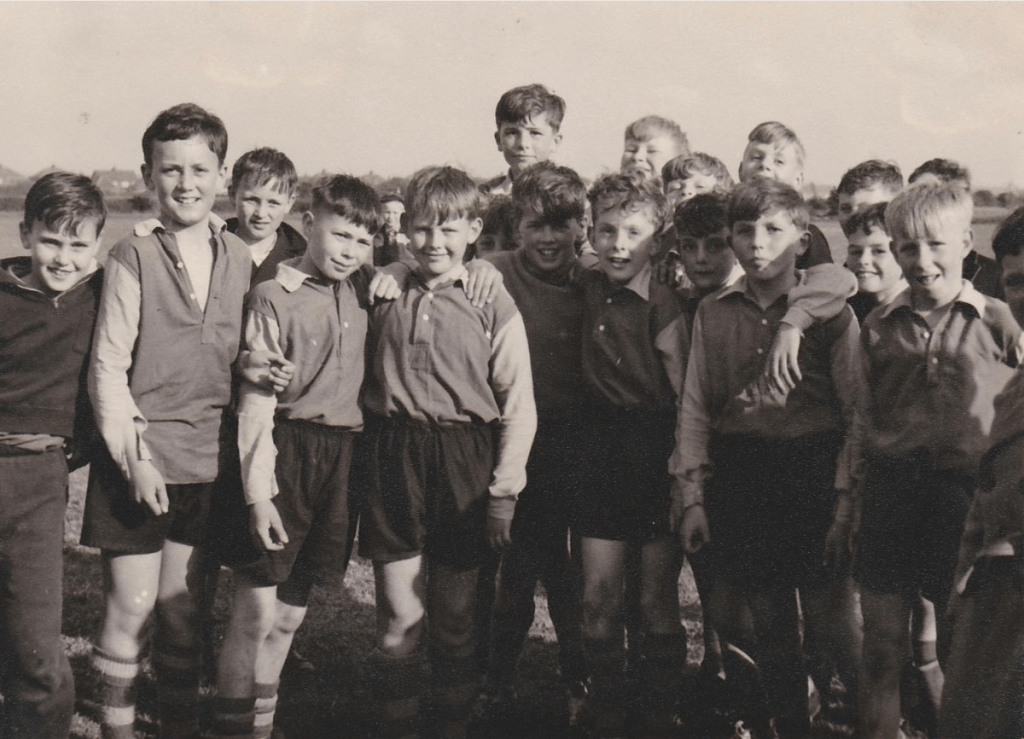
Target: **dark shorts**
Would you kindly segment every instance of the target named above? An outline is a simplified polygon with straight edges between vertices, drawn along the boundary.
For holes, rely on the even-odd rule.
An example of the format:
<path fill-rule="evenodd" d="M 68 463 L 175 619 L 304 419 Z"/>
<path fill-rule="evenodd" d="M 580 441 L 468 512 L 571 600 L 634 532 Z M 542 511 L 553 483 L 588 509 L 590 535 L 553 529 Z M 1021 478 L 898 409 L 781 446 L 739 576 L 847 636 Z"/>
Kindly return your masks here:
<path fill-rule="evenodd" d="M 595 413 L 595 421 L 590 430 L 592 454 L 584 490 L 577 502 L 577 531 L 581 536 L 616 541 L 643 542 L 671 534 L 669 526 L 670 491 L 671 479 L 668 474 L 668 460 L 674 446 L 675 412 L 664 413 L 632 411 L 621 409 L 602 409 Z"/>
<path fill-rule="evenodd" d="M 367 423 L 367 499 L 360 532 L 360 555 L 381 562 L 399 561 L 422 554 L 458 571 L 479 566 L 486 544 L 485 527 L 488 492 L 495 461 L 493 427 L 481 424 L 427 425 L 400 419 L 373 419 Z"/>
<path fill-rule="evenodd" d="M 266 551 L 252 538 L 248 505 L 227 526 L 236 546 L 223 554 L 223 561 L 251 584 L 260 587 L 295 583 L 301 591 L 313 584 L 320 584 L 330 575 L 344 576 L 352 551 L 358 519 L 358 502 L 350 498 L 349 478 L 356 432 L 300 421 L 276 420 L 274 430 L 274 441 L 277 452 L 275 470 L 279 492 L 273 500 L 289 540 L 280 551 Z"/>
<path fill-rule="evenodd" d="M 160 551 L 166 541 L 192 546 L 199 546 L 205 543 L 213 482 L 190 484 L 167 484 L 166 488 L 169 501 L 169 511 L 159 516 L 154 515 L 147 505 L 135 502 L 125 478 L 104 448 L 93 460 L 90 467 L 81 538 L 81 544 L 113 553 L 130 554 L 154 553 Z"/>
<path fill-rule="evenodd" d="M 951 591 L 959 544 L 976 479 L 972 474 L 954 470 L 941 470 L 920 457 L 895 459 L 867 459 L 865 464 L 863 507 L 854 572 L 857 583 L 881 593 L 914 593 L 919 590 L 927 599 L 944 603 Z"/>
<path fill-rule="evenodd" d="M 836 576 L 823 566 L 825 539 L 831 524 L 835 493 L 834 489 L 836 466 L 843 439 L 840 432 L 826 432 L 787 440 L 738 435 L 713 436 L 708 447 L 715 474 L 708 480 L 705 492 L 705 505 L 710 531 L 709 564 L 714 577 L 734 585 L 753 590 L 770 588 L 811 587 L 822 585 Z"/>

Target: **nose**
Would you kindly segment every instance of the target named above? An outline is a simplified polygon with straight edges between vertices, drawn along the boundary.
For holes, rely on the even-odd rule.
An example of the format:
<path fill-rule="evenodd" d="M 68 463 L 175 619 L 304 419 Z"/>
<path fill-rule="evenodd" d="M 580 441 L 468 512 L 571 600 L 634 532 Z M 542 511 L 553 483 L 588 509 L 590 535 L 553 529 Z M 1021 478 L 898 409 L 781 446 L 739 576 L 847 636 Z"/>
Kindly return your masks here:
<path fill-rule="evenodd" d="M 707 263 L 708 259 L 708 254 L 707 250 L 703 244 L 698 244 L 696 251 L 696 255 L 695 259 L 696 263 L 702 265 Z"/>
<path fill-rule="evenodd" d="M 54 254 L 54 261 L 57 265 L 62 266 L 69 264 L 71 257 L 71 249 L 70 245 L 65 245 L 58 248 Z"/>
<path fill-rule="evenodd" d="M 194 175 L 186 168 L 180 175 L 178 183 L 179 189 L 183 190 L 187 190 L 191 188 L 195 179 Z"/>

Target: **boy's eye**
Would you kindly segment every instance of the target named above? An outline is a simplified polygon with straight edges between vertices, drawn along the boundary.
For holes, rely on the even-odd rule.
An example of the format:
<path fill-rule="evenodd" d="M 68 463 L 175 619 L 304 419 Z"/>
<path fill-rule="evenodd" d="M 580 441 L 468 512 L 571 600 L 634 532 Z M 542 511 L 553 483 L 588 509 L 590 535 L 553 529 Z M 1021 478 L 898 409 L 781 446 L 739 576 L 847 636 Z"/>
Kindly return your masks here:
<path fill-rule="evenodd" d="M 720 238 L 706 240 L 706 248 L 708 251 L 715 252 L 725 250 L 728 246 L 725 240 Z"/>

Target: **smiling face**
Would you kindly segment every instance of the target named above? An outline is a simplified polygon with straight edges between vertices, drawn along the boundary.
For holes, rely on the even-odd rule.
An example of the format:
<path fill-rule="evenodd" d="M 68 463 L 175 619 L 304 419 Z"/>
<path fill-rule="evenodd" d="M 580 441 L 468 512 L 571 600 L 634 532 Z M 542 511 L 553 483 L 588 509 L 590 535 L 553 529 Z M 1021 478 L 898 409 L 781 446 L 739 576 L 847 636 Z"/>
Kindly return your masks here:
<path fill-rule="evenodd" d="M 625 142 L 624 150 L 620 162 L 620 172 L 624 173 L 632 171 L 639 172 L 646 179 L 660 177 L 663 168 L 666 163 L 680 154 L 680 145 L 670 134 L 659 134 L 643 141 L 627 138 Z"/>
<path fill-rule="evenodd" d="M 251 245 L 274 235 L 289 212 L 295 200 L 295 194 L 288 195 L 279 190 L 277 180 L 273 179 L 261 185 L 257 186 L 248 181 L 243 181 L 234 194 L 235 210 L 239 223 L 238 236 L 246 243 Z"/>
<path fill-rule="evenodd" d="M 89 274 L 101 242 L 97 229 L 97 220 L 87 218 L 82 220 L 74 231 L 66 227 L 61 230 L 54 230 L 41 221 L 35 221 L 30 226 L 20 225 L 21 244 L 29 251 L 32 263 L 32 269 L 27 281 L 29 285 L 52 297 L 71 288 Z"/>
<path fill-rule="evenodd" d="M 803 172 L 796 150 L 793 146 L 778 146 L 768 143 L 751 142 L 747 144 L 739 169 L 739 178 L 741 182 L 747 182 L 757 177 L 763 177 L 781 182 L 799 190 L 803 181 Z"/>
<path fill-rule="evenodd" d="M 345 280 L 363 264 L 368 262 L 372 253 L 373 234 L 366 228 L 343 216 L 324 207 L 313 212 L 304 212 L 302 222 L 307 241 L 307 248 L 299 267 L 308 274 L 319 275 L 328 280 L 339 281 Z"/>
<path fill-rule="evenodd" d="M 861 212 L 871 205 L 878 203 L 891 201 L 897 192 L 881 183 L 875 183 L 867 187 L 861 188 L 851 193 L 838 193 L 838 220 L 841 227 L 845 226 L 846 222 L 855 214 Z"/>
<path fill-rule="evenodd" d="M 902 271 L 892 252 L 890 237 L 883 229 L 875 226 L 866 235 L 861 228 L 849 236 L 846 265 L 854 274 L 857 280 L 859 292 L 879 296 L 880 300 L 885 300 L 900 282 Z"/>
<path fill-rule="evenodd" d="M 535 163 L 548 160 L 558 147 L 562 137 L 550 122 L 546 113 L 541 113 L 523 121 L 515 122 L 502 122 L 495 134 L 495 140 L 514 176 L 522 170 Z"/>
<path fill-rule="evenodd" d="M 946 306 L 961 292 L 962 283 L 963 260 L 971 250 L 972 232 L 955 218 L 936 219 L 924 229 L 925 233 L 901 234 L 893 237 L 893 249 L 896 260 L 911 288 L 914 308 L 928 310 Z"/>
<path fill-rule="evenodd" d="M 750 281 L 767 284 L 793 273 L 796 259 L 806 249 L 807 232 L 799 228 L 787 211 L 777 210 L 763 214 L 755 221 L 736 221 L 732 227 L 731 240 L 733 250 L 742 268 Z"/>
<path fill-rule="evenodd" d="M 482 229 L 482 221 L 479 217 L 471 219 L 465 216 L 451 218 L 440 224 L 432 216 L 421 216 L 415 215 L 410 219 L 409 230 L 410 246 L 416 259 L 421 275 L 428 279 L 444 275 L 462 265 L 467 247 L 477 239 Z"/>
<path fill-rule="evenodd" d="M 524 258 L 535 273 L 561 273 L 569 269 L 576 259 L 575 244 L 581 233 L 581 226 L 578 220 L 572 218 L 555 224 L 545 220 L 541 214 L 525 214 L 519 219 L 517 231 Z"/>
<path fill-rule="evenodd" d="M 204 138 L 197 135 L 187 139 L 167 141 L 155 141 L 152 146 L 151 164 L 141 167 L 146 187 L 155 193 L 160 211 L 160 218 L 165 228 L 173 232 L 204 222 L 212 209 L 217 193 L 223 185 L 226 171 Z"/>
<path fill-rule="evenodd" d="M 648 207 L 628 210 L 615 206 L 597 212 L 594 224 L 594 247 L 598 255 L 600 268 L 608 277 L 612 284 L 625 285 L 649 264 L 656 245 L 657 224 L 654 215 Z"/>
<path fill-rule="evenodd" d="M 730 232 L 727 227 L 716 233 L 701 237 L 697 237 L 687 234 L 680 234 L 678 248 L 686 275 L 701 293 L 708 293 L 722 287 L 730 275 L 736 262 L 736 258 L 729 244 Z"/>

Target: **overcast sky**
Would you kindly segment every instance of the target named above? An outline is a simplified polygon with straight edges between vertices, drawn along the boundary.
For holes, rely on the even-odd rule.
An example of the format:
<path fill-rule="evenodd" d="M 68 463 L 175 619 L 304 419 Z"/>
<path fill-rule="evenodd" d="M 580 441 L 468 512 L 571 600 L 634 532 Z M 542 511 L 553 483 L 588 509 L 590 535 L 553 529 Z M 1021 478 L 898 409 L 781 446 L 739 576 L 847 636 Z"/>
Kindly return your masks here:
<path fill-rule="evenodd" d="M 780 120 L 797 131 L 808 150 L 807 181 L 833 186 L 846 168 L 869 157 L 894 159 L 907 174 L 925 159 L 942 155 L 970 166 L 977 187 L 1024 186 L 1024 55 L 1021 51 L 1024 5 L 1020 3 L 386 3 L 0 3 L 0 163 L 27 175 L 51 164 L 83 172 L 112 166 L 138 168 L 142 132 L 158 111 L 178 102 L 195 101 L 222 117 L 230 132 L 229 162 L 249 148 L 264 144 L 286 151 L 301 172 L 335 171 L 405 175 L 426 164 L 450 163 L 482 176 L 500 173 L 505 165 L 493 143 L 495 103 L 504 89 L 541 81 L 567 100 L 559 160 L 589 178 L 618 166 L 624 126 L 650 112 L 673 118 L 688 132 L 692 148 L 720 157 L 734 174 L 749 130 L 762 120 Z"/>

